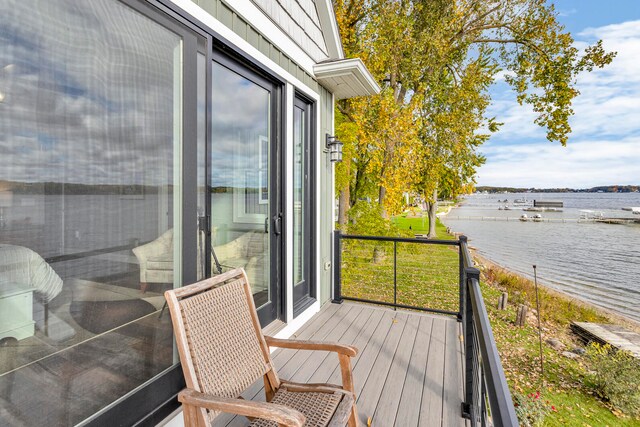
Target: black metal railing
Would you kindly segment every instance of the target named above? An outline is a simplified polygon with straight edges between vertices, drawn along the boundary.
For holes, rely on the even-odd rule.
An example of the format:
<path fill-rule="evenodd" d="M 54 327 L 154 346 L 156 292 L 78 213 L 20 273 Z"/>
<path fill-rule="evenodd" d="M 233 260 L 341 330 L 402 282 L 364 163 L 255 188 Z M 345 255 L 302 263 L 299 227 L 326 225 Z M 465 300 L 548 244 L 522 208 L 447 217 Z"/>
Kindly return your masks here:
<path fill-rule="evenodd" d="M 399 264 L 398 253 L 399 245 L 435 245 L 443 247 L 455 248 L 461 246 L 457 240 L 438 240 L 432 239 L 377 236 L 347 235 L 335 230 L 334 249 L 335 265 L 342 268 L 334 268 L 334 290 L 333 301 L 338 302 L 346 300 L 383 305 L 391 307 L 415 310 L 455 316 L 461 320 L 461 309 L 462 295 L 458 278 L 463 273 L 461 264 L 454 266 L 454 271 L 450 271 L 450 278 L 453 283 L 449 288 L 449 292 L 456 292 L 455 296 L 451 295 L 448 299 L 447 303 L 440 306 L 423 306 L 414 304 L 399 302 L 398 285 L 398 268 Z M 373 296 L 379 299 L 374 299 L 345 294 L 342 273 L 344 260 L 343 255 L 345 241 L 353 243 L 358 242 L 370 242 L 379 246 L 386 245 L 392 246 L 392 262 L 393 276 L 391 280 L 387 277 L 375 277 L 376 285 Z M 385 265 L 377 266 L 372 264 L 366 265 L 357 265 L 358 269 L 370 271 L 375 268 L 385 270 Z M 385 301 L 379 298 L 383 290 L 387 290 L 390 284 L 392 281 L 392 294 Z M 402 261 L 413 256 L 411 254 L 404 254 Z M 345 249 L 348 251 L 356 249 L 353 245 Z M 369 250 L 377 250 L 372 246 L 368 246 Z M 371 274 L 367 273 L 370 277 L 374 278 Z M 353 261 L 353 257 L 348 261 Z M 387 263 L 389 268 L 391 263 Z"/>
<path fill-rule="evenodd" d="M 463 267 L 463 295 L 462 316 L 464 337 L 465 377 L 465 400 L 462 405 L 463 416 L 470 419 L 472 426 L 478 425 L 483 426 L 492 425 L 497 427 L 504 426 L 517 426 L 518 422 L 513 403 L 490 324 L 480 288 L 480 272 L 474 265 L 468 249 L 466 236 L 460 236 L 461 260 Z"/>
<path fill-rule="evenodd" d="M 346 300 L 389 306 L 395 309 L 402 308 L 455 316 L 462 324 L 463 331 L 465 364 L 465 397 L 462 403 L 462 416 L 469 419 L 472 427 L 492 425 L 497 427 L 518 426 L 517 418 L 491 328 L 479 285 L 480 273 L 473 265 L 465 236 L 460 236 L 458 240 L 440 240 L 417 238 L 404 238 L 380 236 L 369 236 L 347 235 L 335 230 L 334 235 L 334 272 L 333 303 L 340 303 Z M 453 301 L 455 296 L 455 309 L 447 309 L 398 302 L 398 243 L 425 245 L 438 245 L 448 247 L 457 247 L 458 257 L 455 292 L 448 300 Z M 345 241 L 389 242 L 393 244 L 393 301 L 359 297 L 343 294 L 343 251 L 352 249 L 342 247 Z"/>

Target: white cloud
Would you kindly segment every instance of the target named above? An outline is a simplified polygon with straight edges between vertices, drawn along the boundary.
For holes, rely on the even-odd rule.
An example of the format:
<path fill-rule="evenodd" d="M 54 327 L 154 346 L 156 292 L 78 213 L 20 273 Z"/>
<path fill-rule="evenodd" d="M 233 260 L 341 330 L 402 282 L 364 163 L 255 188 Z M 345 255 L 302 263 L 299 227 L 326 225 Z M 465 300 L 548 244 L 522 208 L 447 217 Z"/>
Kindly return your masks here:
<path fill-rule="evenodd" d="M 512 95 L 507 96 L 504 83 L 498 83 L 494 95 L 495 101 L 488 113 L 505 123 L 501 130 L 482 150 L 489 160 L 478 172 L 478 183 L 484 185 L 502 185 L 532 187 L 586 187 L 609 184 L 640 184 L 640 79 L 640 67 L 637 62 L 640 55 L 640 21 L 631 21 L 619 24 L 587 29 L 577 35 L 576 46 L 583 47 L 588 43 L 601 38 L 606 50 L 617 51 L 618 55 L 609 66 L 578 76 L 578 87 L 581 94 L 575 101 L 573 106 L 575 113 L 570 122 L 573 130 L 566 148 L 546 140 L 544 130 L 533 123 L 535 115 L 528 105 L 519 106 Z"/>
<path fill-rule="evenodd" d="M 544 143 L 532 143 L 516 145 L 496 145 L 485 148 L 484 153 L 492 159 L 478 171 L 478 181 L 480 185 L 528 187 L 559 187 L 582 188 L 612 184 L 637 184 L 640 158 L 640 137 L 630 137 L 622 140 L 586 140 L 563 147 L 558 144 Z"/>

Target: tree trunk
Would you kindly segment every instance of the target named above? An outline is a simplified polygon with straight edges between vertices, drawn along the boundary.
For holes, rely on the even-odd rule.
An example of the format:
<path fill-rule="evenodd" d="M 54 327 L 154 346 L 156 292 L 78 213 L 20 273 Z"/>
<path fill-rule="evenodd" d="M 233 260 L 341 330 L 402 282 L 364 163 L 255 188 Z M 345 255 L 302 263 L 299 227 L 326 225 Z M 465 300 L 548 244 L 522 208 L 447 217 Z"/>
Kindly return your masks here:
<path fill-rule="evenodd" d="M 379 203 L 381 210 L 381 214 L 384 219 L 388 219 L 388 215 L 384 206 L 384 201 L 386 194 L 386 189 L 382 184 L 379 188 Z"/>
<path fill-rule="evenodd" d="M 428 238 L 436 238 L 436 223 L 437 201 L 437 197 L 438 191 L 435 187 L 432 197 L 432 201 L 430 201 L 428 205 L 429 229 Z"/>
<path fill-rule="evenodd" d="M 349 199 L 350 201 L 350 190 L 348 185 L 340 191 L 339 195 L 338 218 L 338 223 L 341 228 L 347 224 L 347 213 L 350 206 Z"/>

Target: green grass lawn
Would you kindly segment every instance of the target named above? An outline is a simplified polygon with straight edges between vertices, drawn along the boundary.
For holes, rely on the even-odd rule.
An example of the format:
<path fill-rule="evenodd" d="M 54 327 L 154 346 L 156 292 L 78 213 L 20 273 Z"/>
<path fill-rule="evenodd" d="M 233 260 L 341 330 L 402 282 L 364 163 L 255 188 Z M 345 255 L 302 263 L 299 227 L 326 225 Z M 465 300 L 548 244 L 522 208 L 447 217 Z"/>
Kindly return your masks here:
<path fill-rule="evenodd" d="M 518 303 L 532 304 L 535 298 L 530 283 L 523 279 L 500 275 L 493 270 L 483 272 L 482 291 L 510 389 L 525 394 L 540 391 L 549 408 L 553 405 L 556 410 L 549 413 L 542 426 L 640 426 L 639 421 L 613 413 L 604 403 L 592 395 L 583 385 L 585 369 L 581 360 L 573 360 L 566 358 L 544 343 L 545 376 L 543 385 L 540 381 L 537 330 L 531 323 L 521 328 L 513 325 Z M 416 306 L 457 311 L 459 300 L 457 247 L 452 247 L 398 242 L 396 260 L 399 303 Z M 343 295 L 384 301 L 393 302 L 393 285 L 394 245 L 390 242 L 345 241 L 343 243 Z M 543 292 L 541 296 L 545 336 L 559 336 L 569 346 L 573 345 L 567 323 L 572 320 L 603 321 L 607 318 L 590 307 L 581 305 L 556 294 Z M 419 217 L 408 218 L 400 216 L 391 219 L 402 235 L 428 234 L 428 219 Z M 505 290 L 509 292 L 509 307 L 503 311 L 496 310 L 498 297 Z M 453 239 L 439 221 L 436 228 L 438 239 Z"/>
<path fill-rule="evenodd" d="M 426 216 L 420 217 L 412 217 L 410 218 L 406 217 L 398 216 L 391 219 L 392 223 L 402 230 L 410 231 L 416 234 L 427 234 L 429 231 L 429 221 Z M 438 219 L 436 222 L 436 233 L 438 239 L 453 239 L 453 236 L 447 233 L 446 228 Z"/>

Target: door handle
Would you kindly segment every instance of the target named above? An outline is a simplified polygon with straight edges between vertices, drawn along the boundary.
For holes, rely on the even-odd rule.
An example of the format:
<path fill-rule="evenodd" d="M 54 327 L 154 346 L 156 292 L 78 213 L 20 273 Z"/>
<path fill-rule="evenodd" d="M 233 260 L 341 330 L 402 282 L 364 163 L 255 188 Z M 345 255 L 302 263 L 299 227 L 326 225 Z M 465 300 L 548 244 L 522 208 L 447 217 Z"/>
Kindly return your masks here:
<path fill-rule="evenodd" d="M 280 214 L 273 216 L 274 228 L 274 233 L 277 237 L 278 236 L 281 234 L 281 229 L 282 215 Z"/>

